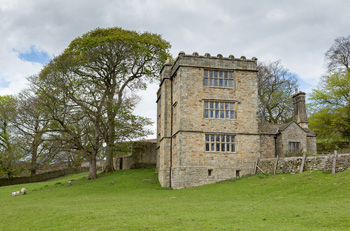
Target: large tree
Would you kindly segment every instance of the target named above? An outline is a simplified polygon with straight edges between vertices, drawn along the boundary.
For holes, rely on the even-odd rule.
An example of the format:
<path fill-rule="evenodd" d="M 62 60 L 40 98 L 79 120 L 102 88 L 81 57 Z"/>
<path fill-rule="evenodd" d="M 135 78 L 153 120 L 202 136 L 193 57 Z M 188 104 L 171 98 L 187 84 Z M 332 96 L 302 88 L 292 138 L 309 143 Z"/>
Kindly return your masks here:
<path fill-rule="evenodd" d="M 339 37 L 335 39 L 334 43 L 325 54 L 325 59 L 327 64 L 328 70 L 329 73 L 334 72 L 350 72 L 350 36 L 346 37 Z"/>
<path fill-rule="evenodd" d="M 17 100 L 17 111 L 15 119 L 12 124 L 15 126 L 17 135 L 22 139 L 19 145 L 23 152 L 29 155 L 30 163 L 30 171 L 31 175 L 35 175 L 38 168 L 39 159 L 44 161 L 43 154 L 47 154 L 47 145 L 44 145 L 44 135 L 47 130 L 49 125 L 49 121 L 47 117 L 45 111 L 41 105 L 41 97 L 33 94 L 32 89 L 26 89 L 19 93 L 16 98 Z"/>
<path fill-rule="evenodd" d="M 146 88 L 146 81 L 158 78 L 160 70 L 166 59 L 170 56 L 168 51 L 170 47 L 169 43 L 162 39 L 160 35 L 147 32 L 141 33 L 116 28 L 103 29 L 98 28 L 83 35 L 73 40 L 65 52 L 71 54 L 80 64 L 73 69 L 74 73 L 82 78 L 88 83 L 94 86 L 105 94 L 105 106 L 107 114 L 107 132 L 105 136 L 106 148 L 106 172 L 114 171 L 113 164 L 113 154 L 115 153 L 118 135 L 116 119 L 117 115 L 121 115 L 131 108 L 123 103 L 127 96 L 127 90 L 130 93 L 137 90 Z"/>
<path fill-rule="evenodd" d="M 317 133 L 321 134 L 324 138 L 340 134 L 345 138 L 349 139 L 350 143 L 350 72 L 346 72 L 344 73 L 334 73 L 326 75 L 323 77 L 317 89 L 313 89 L 310 95 L 311 104 L 313 109 L 313 113 L 310 117 L 310 128 L 314 130 Z"/>
<path fill-rule="evenodd" d="M 349 145 L 350 143 L 350 70 L 349 66 L 350 62 L 350 36 L 346 37 L 340 37 L 336 38 L 334 43 L 325 55 L 325 59 L 328 66 L 328 71 L 322 78 L 317 89 L 313 89 L 310 95 L 312 113 L 309 120 L 310 122 L 310 128 L 325 138 L 335 137 L 340 134 L 343 138 L 349 139 Z"/>
<path fill-rule="evenodd" d="M 263 63 L 258 63 L 258 86 L 259 108 L 259 116 L 261 122 L 276 123 L 285 123 L 291 121 L 293 117 L 293 103 L 291 97 L 296 88 L 298 88 L 298 84 L 297 77 L 282 66 L 281 61 L 273 61 L 275 62 Z"/>
<path fill-rule="evenodd" d="M 169 43 L 163 40 L 160 35 L 149 33 L 141 33 L 115 28 L 103 29 L 97 28 L 72 41 L 69 46 L 63 53 L 52 60 L 41 72 L 38 77 L 31 79 L 37 87 L 38 93 L 46 99 L 46 106 L 54 123 L 52 123 L 57 139 L 63 137 L 66 143 L 70 143 L 73 147 L 86 155 L 90 162 L 89 179 L 96 178 L 96 158 L 101 152 L 102 143 L 106 142 L 106 154 L 107 158 L 106 171 L 113 171 L 113 155 L 117 149 L 116 144 L 124 138 L 147 135 L 144 125 L 149 124 L 149 120 L 142 117 L 131 115 L 134 108 L 133 94 L 135 90 L 145 89 L 147 80 L 157 79 L 160 68 L 168 56 Z"/>
<path fill-rule="evenodd" d="M 0 96 L 0 175 L 5 174 L 10 178 L 14 176 L 15 174 L 19 172 L 19 162 L 22 157 L 20 151 L 19 153 L 16 145 L 18 140 L 14 131 L 13 122 L 15 120 L 16 116 L 17 100 L 11 95 L 6 95 L 4 96 Z"/>

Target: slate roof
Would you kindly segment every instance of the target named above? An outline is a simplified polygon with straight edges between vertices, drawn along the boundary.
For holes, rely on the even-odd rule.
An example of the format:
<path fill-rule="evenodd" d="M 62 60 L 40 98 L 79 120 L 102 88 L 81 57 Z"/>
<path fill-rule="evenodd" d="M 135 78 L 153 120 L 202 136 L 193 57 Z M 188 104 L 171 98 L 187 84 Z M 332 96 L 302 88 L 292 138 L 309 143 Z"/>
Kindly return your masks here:
<path fill-rule="evenodd" d="M 264 123 L 260 123 L 258 124 L 259 128 L 259 133 L 262 134 L 271 134 L 271 135 L 280 133 L 293 123 L 295 123 L 293 120 L 292 122 L 285 124 L 276 124 Z M 297 125 L 307 133 L 307 136 L 316 136 L 316 134 L 308 128 L 304 128 L 300 127 L 296 122 Z"/>

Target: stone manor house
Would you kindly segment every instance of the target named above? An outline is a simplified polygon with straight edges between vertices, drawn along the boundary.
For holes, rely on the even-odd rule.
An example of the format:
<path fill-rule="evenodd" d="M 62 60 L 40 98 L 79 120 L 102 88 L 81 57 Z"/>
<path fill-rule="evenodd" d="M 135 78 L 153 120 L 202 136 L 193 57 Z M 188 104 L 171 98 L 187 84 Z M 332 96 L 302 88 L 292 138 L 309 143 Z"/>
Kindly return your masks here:
<path fill-rule="evenodd" d="M 286 124 L 259 124 L 258 119 L 258 109 L 257 58 L 247 59 L 243 56 L 239 58 L 232 56 L 224 57 L 220 54 L 214 57 L 207 53 L 202 57 L 195 52 L 190 56 L 181 51 L 173 64 L 166 63 L 161 71 L 161 81 L 157 96 L 157 167 L 160 184 L 164 187 L 171 187 L 176 189 L 201 185 L 254 173 L 255 169 L 255 164 L 258 158 L 271 158 L 278 155 L 283 157 L 287 152 L 316 152 L 316 135 L 308 129 L 305 105 L 305 93 L 298 92 L 293 96 L 295 116 L 293 122 Z"/>

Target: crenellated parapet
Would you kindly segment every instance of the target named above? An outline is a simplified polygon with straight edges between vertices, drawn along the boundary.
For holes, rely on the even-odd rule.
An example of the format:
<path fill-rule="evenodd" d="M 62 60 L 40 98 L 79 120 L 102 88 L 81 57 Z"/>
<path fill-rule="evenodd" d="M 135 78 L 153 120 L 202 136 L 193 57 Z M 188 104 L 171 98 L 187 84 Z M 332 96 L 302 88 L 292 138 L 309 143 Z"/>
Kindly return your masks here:
<path fill-rule="evenodd" d="M 185 54 L 185 52 L 181 51 L 176 59 L 173 64 L 169 63 L 165 64 L 161 72 L 162 74 L 162 79 L 165 77 L 171 77 L 176 71 L 180 66 L 187 67 L 185 66 L 192 67 L 202 68 L 219 69 L 223 69 L 235 71 L 243 70 L 246 71 L 252 71 L 257 72 L 257 58 L 255 57 L 248 59 L 244 56 L 237 58 L 233 55 L 229 55 L 228 57 L 224 57 L 221 53 L 213 57 L 210 53 L 206 53 L 200 56 L 198 52 L 194 52 L 191 54 Z"/>

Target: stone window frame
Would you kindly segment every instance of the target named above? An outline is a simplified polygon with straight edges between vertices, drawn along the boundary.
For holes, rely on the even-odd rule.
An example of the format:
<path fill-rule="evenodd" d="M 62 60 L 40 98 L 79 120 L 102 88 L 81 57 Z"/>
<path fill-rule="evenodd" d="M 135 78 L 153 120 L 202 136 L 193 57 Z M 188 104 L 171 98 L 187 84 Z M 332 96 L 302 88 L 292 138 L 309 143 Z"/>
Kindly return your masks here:
<path fill-rule="evenodd" d="M 288 144 L 288 149 L 289 153 L 291 153 L 300 152 L 301 150 L 301 142 L 299 141 L 289 141 Z"/>
<path fill-rule="evenodd" d="M 232 120 L 236 120 L 237 118 L 237 101 L 227 100 L 204 99 L 203 99 L 204 103 L 203 117 L 206 119 L 213 119 Z"/>
<path fill-rule="evenodd" d="M 235 89 L 235 80 L 234 73 L 233 71 L 215 70 L 205 69 L 203 75 L 204 79 L 203 80 L 203 84 L 205 87 L 222 88 L 231 89 Z"/>
<path fill-rule="evenodd" d="M 236 135 L 231 134 L 213 133 L 205 133 L 205 150 L 206 152 L 215 153 L 237 153 L 237 140 Z"/>

